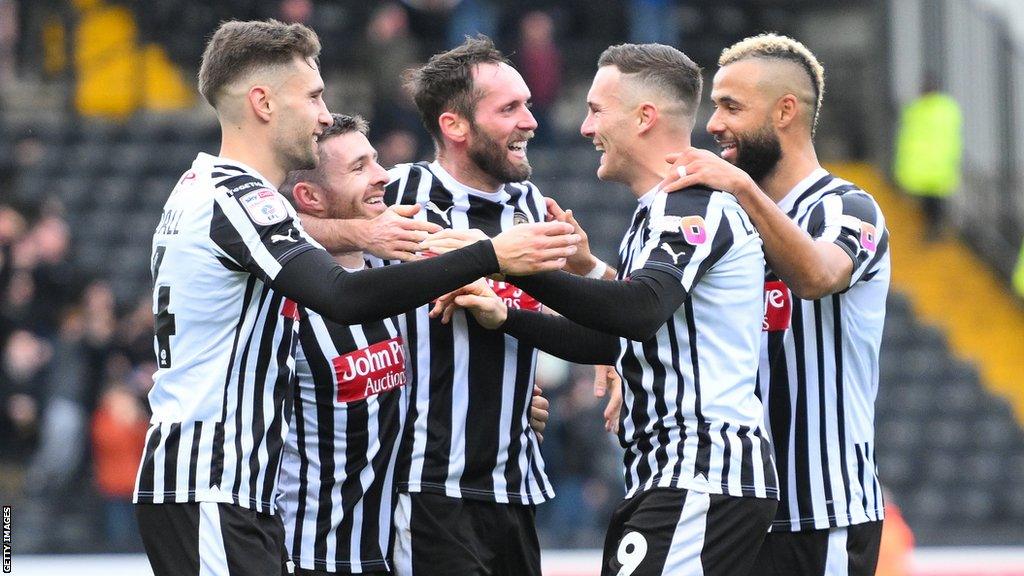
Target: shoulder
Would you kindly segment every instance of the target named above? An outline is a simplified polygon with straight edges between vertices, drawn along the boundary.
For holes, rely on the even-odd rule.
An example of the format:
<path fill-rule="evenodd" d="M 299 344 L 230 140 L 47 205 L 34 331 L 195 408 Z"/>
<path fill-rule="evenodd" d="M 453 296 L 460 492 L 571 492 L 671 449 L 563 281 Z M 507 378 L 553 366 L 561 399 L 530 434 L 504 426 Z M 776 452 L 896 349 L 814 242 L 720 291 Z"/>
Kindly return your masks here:
<path fill-rule="evenodd" d="M 838 178 L 834 178 L 832 187 L 816 201 L 816 208 L 830 203 L 837 205 L 836 210 L 845 215 L 854 216 L 861 220 L 870 221 L 878 220 L 882 213 L 880 206 L 872 195 L 854 183 Z"/>
<path fill-rule="evenodd" d="M 658 192 L 652 205 L 652 212 L 675 216 L 706 216 L 709 211 L 721 210 L 731 195 L 703 186 L 694 186 L 670 193 Z"/>

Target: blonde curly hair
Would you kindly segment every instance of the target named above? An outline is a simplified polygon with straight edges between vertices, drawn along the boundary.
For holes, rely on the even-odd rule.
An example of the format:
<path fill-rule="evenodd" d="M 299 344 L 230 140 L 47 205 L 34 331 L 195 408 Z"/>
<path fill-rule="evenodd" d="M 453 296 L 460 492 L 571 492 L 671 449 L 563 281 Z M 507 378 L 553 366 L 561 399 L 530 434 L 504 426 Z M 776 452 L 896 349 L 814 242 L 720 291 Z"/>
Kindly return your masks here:
<path fill-rule="evenodd" d="M 807 103 L 813 111 L 811 126 L 812 136 L 816 129 L 824 93 L 824 69 L 812 52 L 802 43 L 790 37 L 773 33 L 764 33 L 759 35 L 746 38 L 723 50 L 718 61 L 720 67 L 751 58 L 757 58 L 781 60 L 798 64 L 806 73 L 814 93 L 813 101 Z"/>

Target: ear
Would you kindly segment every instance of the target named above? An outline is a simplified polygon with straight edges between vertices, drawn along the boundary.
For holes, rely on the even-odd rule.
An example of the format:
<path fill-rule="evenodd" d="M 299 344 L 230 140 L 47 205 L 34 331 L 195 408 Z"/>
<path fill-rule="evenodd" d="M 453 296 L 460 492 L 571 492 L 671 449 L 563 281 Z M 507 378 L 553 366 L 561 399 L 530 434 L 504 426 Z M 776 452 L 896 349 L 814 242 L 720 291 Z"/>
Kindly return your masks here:
<path fill-rule="evenodd" d="M 651 130 L 657 123 L 659 116 L 659 112 L 656 106 L 650 102 L 643 102 L 638 106 L 636 119 L 638 128 L 638 133 L 643 134 Z"/>
<path fill-rule="evenodd" d="M 438 119 L 440 130 L 445 139 L 455 142 L 465 142 L 468 136 L 469 130 L 469 122 L 459 114 L 452 112 L 445 112 L 440 115 Z"/>
<path fill-rule="evenodd" d="M 793 94 L 786 94 L 777 101 L 773 114 L 773 118 L 777 127 L 781 129 L 787 128 L 795 122 L 799 112 L 799 103 Z"/>
<path fill-rule="evenodd" d="M 265 86 L 253 86 L 249 91 L 247 95 L 248 101 L 256 116 L 265 122 L 269 122 L 274 107 L 271 101 L 270 89 Z"/>
<path fill-rule="evenodd" d="M 292 195 L 298 212 L 313 215 L 318 215 L 323 213 L 326 209 L 323 191 L 319 186 L 306 182 L 300 182 L 295 185 Z"/>

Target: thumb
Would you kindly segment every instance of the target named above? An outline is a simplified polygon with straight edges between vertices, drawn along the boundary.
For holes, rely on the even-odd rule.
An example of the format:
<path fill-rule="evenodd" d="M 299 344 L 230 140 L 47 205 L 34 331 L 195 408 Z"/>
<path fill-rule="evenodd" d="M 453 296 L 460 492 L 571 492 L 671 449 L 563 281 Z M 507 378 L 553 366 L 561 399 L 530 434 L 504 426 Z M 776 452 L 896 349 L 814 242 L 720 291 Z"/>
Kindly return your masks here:
<path fill-rule="evenodd" d="M 397 214 L 404 217 L 412 217 L 420 211 L 421 207 L 419 204 L 413 204 L 409 205 L 395 205 L 390 208 Z"/>

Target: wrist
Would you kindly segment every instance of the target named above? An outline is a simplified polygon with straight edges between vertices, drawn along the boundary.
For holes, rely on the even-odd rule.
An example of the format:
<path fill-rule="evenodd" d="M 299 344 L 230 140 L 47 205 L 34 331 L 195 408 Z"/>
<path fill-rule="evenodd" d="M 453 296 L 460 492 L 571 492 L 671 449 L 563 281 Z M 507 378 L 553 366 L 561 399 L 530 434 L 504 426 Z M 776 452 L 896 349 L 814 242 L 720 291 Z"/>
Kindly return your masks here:
<path fill-rule="evenodd" d="M 587 278 L 598 279 L 603 278 L 608 267 L 606 263 L 599 259 L 595 257 L 595 264 L 586 274 L 582 275 Z"/>

